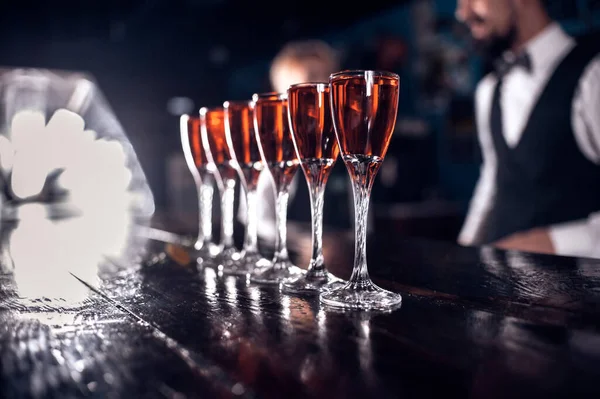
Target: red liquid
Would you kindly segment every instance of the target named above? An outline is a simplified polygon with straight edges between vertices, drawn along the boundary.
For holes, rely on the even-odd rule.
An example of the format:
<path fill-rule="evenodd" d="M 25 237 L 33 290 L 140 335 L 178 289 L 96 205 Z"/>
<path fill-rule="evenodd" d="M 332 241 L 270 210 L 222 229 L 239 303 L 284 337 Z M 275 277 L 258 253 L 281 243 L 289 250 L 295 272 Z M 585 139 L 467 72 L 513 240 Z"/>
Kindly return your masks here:
<path fill-rule="evenodd" d="M 222 107 L 208 109 L 204 108 L 201 111 L 201 120 L 204 138 L 203 143 L 208 146 L 207 151 L 218 169 L 222 179 L 234 179 L 236 174 L 225 136 L 224 111 Z"/>
<path fill-rule="evenodd" d="M 383 160 L 388 148 L 394 128 L 398 109 L 399 81 L 395 78 L 388 76 L 369 75 L 366 79 L 364 75 L 341 74 L 332 78 L 331 83 L 333 116 L 341 151 L 345 161 L 347 156 L 357 156 L 369 158 L 373 161 Z M 373 84 L 368 84 L 369 79 Z"/>
<path fill-rule="evenodd" d="M 281 97 L 277 94 L 270 95 L 255 95 L 253 103 L 254 113 L 254 120 L 257 136 L 257 140 L 261 149 L 261 156 L 272 174 L 275 181 L 276 186 L 288 185 L 297 170 L 299 162 L 294 147 L 289 126 L 287 111 L 287 99 Z"/>
<path fill-rule="evenodd" d="M 291 87 L 288 91 L 288 100 L 291 128 L 296 150 L 304 172 L 309 181 L 323 181 L 335 163 L 339 153 L 339 148 L 334 129 L 331 115 L 329 86 L 322 84 L 304 84 Z"/>
<path fill-rule="evenodd" d="M 205 169 L 208 164 L 208 160 L 202 144 L 201 131 L 200 118 L 196 117 L 190 116 L 187 122 L 187 134 L 190 148 L 195 166 L 200 170 Z"/>
<path fill-rule="evenodd" d="M 264 167 L 255 133 L 252 115 L 252 110 L 249 102 L 227 102 L 225 106 L 226 137 L 231 157 L 237 161 L 247 189 L 252 189 L 256 188 L 260 174 Z"/>

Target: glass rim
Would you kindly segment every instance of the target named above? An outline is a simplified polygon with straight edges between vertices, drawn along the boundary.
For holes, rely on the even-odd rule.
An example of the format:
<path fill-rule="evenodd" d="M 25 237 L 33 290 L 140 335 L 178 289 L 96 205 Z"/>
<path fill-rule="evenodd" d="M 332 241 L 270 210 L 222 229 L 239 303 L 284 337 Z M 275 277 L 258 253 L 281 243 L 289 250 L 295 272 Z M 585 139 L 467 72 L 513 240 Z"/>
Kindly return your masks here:
<path fill-rule="evenodd" d="M 262 99 L 268 99 L 275 96 L 276 100 L 287 100 L 287 92 L 280 92 L 273 91 L 269 92 L 265 92 L 255 93 L 252 96 L 252 102 L 254 103 L 259 100 Z"/>
<path fill-rule="evenodd" d="M 225 109 L 229 108 L 231 106 L 250 106 L 250 105 L 252 102 L 252 100 L 228 100 L 223 102 L 222 108 Z"/>
<path fill-rule="evenodd" d="M 191 119 L 198 119 L 200 116 L 196 114 L 190 113 L 184 113 L 180 115 L 180 120 L 184 118 Z"/>
<path fill-rule="evenodd" d="M 329 82 L 315 81 L 313 82 L 305 82 L 293 84 L 289 86 L 288 90 L 297 88 L 308 87 L 317 87 L 322 86 L 326 88 L 327 89 L 329 89 Z"/>
<path fill-rule="evenodd" d="M 224 111 L 224 107 L 222 106 L 214 106 L 210 107 L 202 107 L 199 109 L 199 113 L 201 117 L 202 116 L 209 112 L 219 111 L 223 112 Z"/>
<path fill-rule="evenodd" d="M 365 73 L 369 72 L 378 77 L 385 77 L 397 79 L 399 80 L 399 75 L 393 72 L 382 70 L 355 69 L 348 70 L 344 70 L 333 73 L 329 76 L 330 81 L 337 78 L 345 76 L 351 77 L 358 76 L 364 76 Z"/>

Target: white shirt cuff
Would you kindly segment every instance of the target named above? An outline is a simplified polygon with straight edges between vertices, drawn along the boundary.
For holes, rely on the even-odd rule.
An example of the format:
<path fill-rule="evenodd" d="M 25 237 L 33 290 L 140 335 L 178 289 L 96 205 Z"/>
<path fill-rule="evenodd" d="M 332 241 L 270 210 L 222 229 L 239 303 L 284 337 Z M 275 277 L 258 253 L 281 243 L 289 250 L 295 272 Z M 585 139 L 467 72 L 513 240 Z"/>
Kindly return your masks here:
<path fill-rule="evenodd" d="M 549 234 L 557 255 L 592 257 L 597 256 L 599 251 L 595 250 L 594 239 L 594 232 L 587 220 L 578 220 L 580 221 L 569 222 L 552 226 L 549 230 Z"/>

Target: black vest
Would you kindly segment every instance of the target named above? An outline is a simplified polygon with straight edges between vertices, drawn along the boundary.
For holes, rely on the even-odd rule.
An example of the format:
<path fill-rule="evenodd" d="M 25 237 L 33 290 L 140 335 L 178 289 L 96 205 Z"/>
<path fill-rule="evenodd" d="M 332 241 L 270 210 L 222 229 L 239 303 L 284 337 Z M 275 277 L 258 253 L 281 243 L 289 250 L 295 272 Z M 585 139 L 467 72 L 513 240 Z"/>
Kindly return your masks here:
<path fill-rule="evenodd" d="M 532 111 L 519 143 L 513 148 L 509 148 L 502 134 L 491 134 L 498 160 L 498 167 L 496 181 L 496 195 L 493 208 L 484 223 L 482 244 L 490 243 L 514 233 L 540 227 L 587 218 L 590 213 L 600 210 L 600 167 L 587 159 L 581 152 L 575 139 L 572 127 L 572 104 L 581 77 L 586 67 L 598 52 L 596 47 L 577 45 L 561 62 L 549 80 Z"/>

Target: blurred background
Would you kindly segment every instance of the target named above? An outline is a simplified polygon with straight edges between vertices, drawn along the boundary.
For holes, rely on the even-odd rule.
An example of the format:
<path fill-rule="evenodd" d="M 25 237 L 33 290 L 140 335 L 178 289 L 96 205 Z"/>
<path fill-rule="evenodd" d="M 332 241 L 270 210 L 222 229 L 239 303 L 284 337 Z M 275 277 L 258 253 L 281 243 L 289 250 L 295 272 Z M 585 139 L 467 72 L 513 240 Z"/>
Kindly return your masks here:
<path fill-rule="evenodd" d="M 480 158 L 473 118 L 473 96 L 476 83 L 487 71 L 487 66 L 470 52 L 466 31 L 454 19 L 455 0 L 371 0 L 354 4 L 344 1 L 303 0 L 286 2 L 231 0 L 159 0 L 15 1 L 5 0 L 0 3 L 0 65 L 7 67 L 36 67 L 87 72 L 94 76 L 131 140 L 155 196 L 157 214 L 173 215 L 194 225 L 197 202 L 193 180 L 184 162 L 179 139 L 179 115 L 231 100 L 249 99 L 254 92 L 270 91 L 269 74 L 270 62 L 283 45 L 291 40 L 322 39 L 339 51 L 344 69 L 386 69 L 401 75 L 401 104 L 396 128 L 390 149 L 373 191 L 372 208 L 376 226 L 384 224 L 397 233 L 454 240 L 462 223 L 479 170 Z M 594 38 L 600 26 L 600 0 L 554 0 L 551 11 L 571 35 Z M 329 184 L 326 200 L 326 224 L 348 228 L 347 212 L 352 212 L 345 172 L 335 174 Z M 309 221 L 308 209 L 290 209 L 290 219 Z"/>

